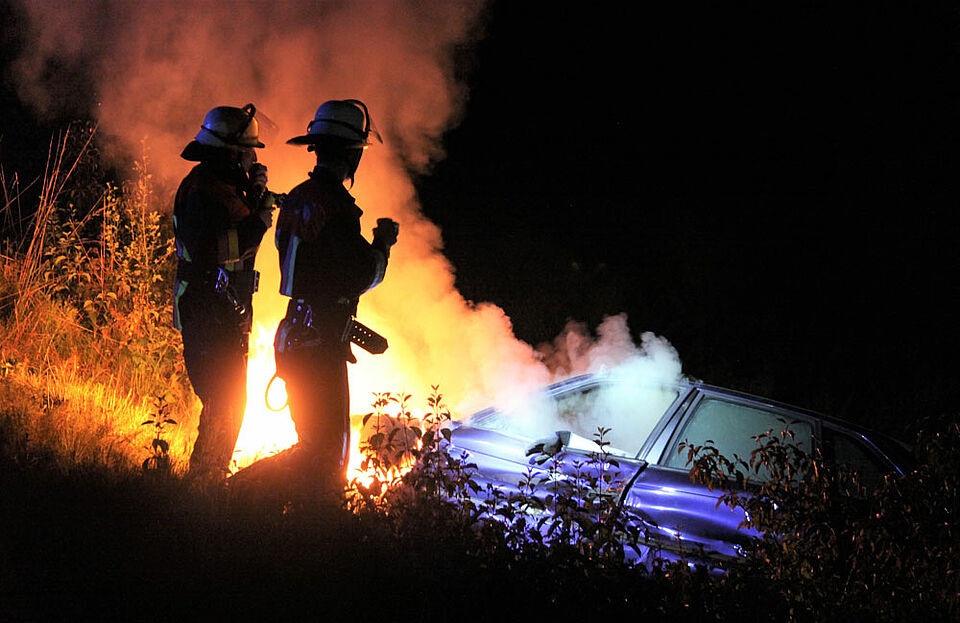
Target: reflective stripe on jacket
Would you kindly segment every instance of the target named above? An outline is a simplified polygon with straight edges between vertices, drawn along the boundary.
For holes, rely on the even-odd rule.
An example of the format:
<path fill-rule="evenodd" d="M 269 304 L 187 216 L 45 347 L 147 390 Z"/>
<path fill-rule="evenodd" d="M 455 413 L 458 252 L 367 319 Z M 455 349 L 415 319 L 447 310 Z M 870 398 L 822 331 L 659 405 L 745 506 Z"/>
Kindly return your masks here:
<path fill-rule="evenodd" d="M 176 196 L 174 208 L 174 229 L 177 255 L 181 262 L 187 262 L 198 272 L 219 267 L 229 271 L 253 271 L 256 252 L 267 227 L 261 218 L 248 205 L 243 192 L 248 182 L 245 173 L 234 165 L 205 161 L 194 167 L 181 183 Z M 174 322 L 177 329 L 182 329 L 179 311 L 180 298 L 190 286 L 190 281 L 180 278 L 175 285 Z M 253 292 L 237 292 L 238 297 L 248 304 Z"/>
<path fill-rule="evenodd" d="M 321 309 L 350 301 L 355 311 L 356 302 L 361 294 L 379 284 L 383 279 L 388 258 L 382 251 L 369 243 L 361 234 L 360 219 L 362 212 L 340 180 L 325 169 L 317 167 L 308 179 L 290 191 L 281 207 L 278 218 L 275 242 L 279 252 L 281 275 L 280 293 L 295 299 L 302 299 Z"/>

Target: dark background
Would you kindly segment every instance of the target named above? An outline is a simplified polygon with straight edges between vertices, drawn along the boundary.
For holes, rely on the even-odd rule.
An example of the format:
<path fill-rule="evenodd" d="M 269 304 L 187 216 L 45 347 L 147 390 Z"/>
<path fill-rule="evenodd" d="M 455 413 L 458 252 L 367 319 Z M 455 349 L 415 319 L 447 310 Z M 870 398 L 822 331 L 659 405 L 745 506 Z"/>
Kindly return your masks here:
<path fill-rule="evenodd" d="M 470 299 L 495 301 L 513 319 L 518 336 L 534 343 L 553 338 L 570 318 L 596 326 L 604 315 L 626 312 L 633 332 L 655 331 L 677 347 L 686 373 L 713 383 L 752 391 L 900 433 L 924 417 L 957 413 L 958 282 L 955 276 L 959 157 L 960 12 L 954 3 L 870 4 L 856 10 L 841 3 L 684 4 L 626 9 L 616 2 L 587 11 L 572 5 L 498 1 L 491 9 L 488 35 L 465 61 L 473 88 L 465 119 L 447 138 L 448 157 L 419 185 L 426 212 L 441 225 L 460 291 Z"/>
<path fill-rule="evenodd" d="M 827 412 L 906 436 L 923 418 L 955 416 L 958 392 L 954 362 L 960 341 L 955 265 L 960 161 L 960 12 L 954 3 L 871 3 L 855 8 L 838 2 L 687 3 L 661 7 L 500 0 L 490 5 L 481 42 L 458 51 L 457 70 L 471 91 L 462 122 L 444 137 L 448 157 L 416 182 L 426 214 L 441 226 L 460 291 L 470 300 L 496 302 L 512 318 L 518 337 L 534 344 L 554 339 L 571 318 L 594 328 L 605 316 L 625 312 L 636 336 L 649 330 L 665 337 L 678 349 L 687 375 Z M 3 166 L 27 173 L 41 168 L 55 119 L 39 127 L 5 80 L 0 88 Z M 5 29 L 2 56 L 8 59 L 16 42 Z M 7 23 L 10 10 L 0 1 L 0 16 Z"/>

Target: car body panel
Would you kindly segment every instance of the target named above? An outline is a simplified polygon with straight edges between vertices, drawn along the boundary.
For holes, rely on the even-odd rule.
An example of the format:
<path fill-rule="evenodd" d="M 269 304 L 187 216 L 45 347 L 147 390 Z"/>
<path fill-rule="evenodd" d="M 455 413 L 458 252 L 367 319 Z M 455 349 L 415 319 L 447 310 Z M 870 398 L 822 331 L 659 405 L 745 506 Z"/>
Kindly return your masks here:
<path fill-rule="evenodd" d="M 674 385 L 676 396 L 663 411 L 646 439 L 637 442 L 634 456 L 615 456 L 618 481 L 624 486 L 619 499 L 654 545 L 646 555 L 670 559 L 726 559 L 740 557 L 743 545 L 760 535 L 754 531 L 738 528 L 745 518 L 742 510 L 718 504 L 720 492 L 691 481 L 686 455 L 677 452 L 681 440 L 696 444 L 711 442 L 729 459 L 731 446 L 743 460 L 748 460 L 753 436 L 773 428 L 788 426 L 794 434 L 793 441 L 807 450 L 842 459 L 856 467 L 868 464 L 877 474 L 903 472 L 903 467 L 871 441 L 873 435 L 847 422 L 762 397 L 700 383 L 683 381 Z M 521 482 L 533 480 L 543 483 L 542 498 L 565 490 L 554 483 L 597 474 L 596 458 L 590 466 L 591 443 L 581 435 L 566 433 L 573 441 L 557 457 L 529 456 L 536 439 L 529 436 L 513 434 L 495 409 L 486 409 L 455 427 L 451 438 L 454 451 L 463 450 L 477 466 L 476 480 L 481 486 L 499 489 L 504 494 L 516 493 Z M 587 375 L 550 386 L 544 393 L 557 401 L 615 382 L 601 375 Z M 899 442 L 884 439 L 885 448 Z M 750 475 L 754 481 L 763 477 L 762 473 Z M 592 443 L 594 454 L 601 449 Z"/>
<path fill-rule="evenodd" d="M 496 431 L 461 426 L 454 429 L 451 438 L 455 450 L 467 451 L 469 461 L 477 465 L 477 472 L 474 480 L 483 488 L 489 485 L 499 488 L 503 494 L 518 493 L 522 481 L 543 482 L 542 497 L 546 497 L 556 490 L 550 486 L 552 481 L 589 476 L 596 473 L 596 469 L 590 465 L 589 451 L 578 449 L 569 449 L 564 452 L 562 460 L 558 461 L 556 457 L 548 458 L 539 464 L 527 452 L 534 440 L 528 438 L 513 436 Z M 613 470 L 617 472 L 616 480 L 623 483 L 630 480 L 647 464 L 628 457 L 616 457 L 617 465 Z"/>
<path fill-rule="evenodd" d="M 680 557 L 695 558 L 702 555 L 734 557 L 740 554 L 741 547 L 753 532 L 740 530 L 738 526 L 745 519 L 742 510 L 730 508 L 719 503 L 720 491 L 712 491 L 701 485 L 691 482 L 689 472 L 682 470 L 649 465 L 623 495 L 623 505 L 642 518 L 648 529 L 648 534 L 662 549 L 661 557 L 668 558 Z"/>

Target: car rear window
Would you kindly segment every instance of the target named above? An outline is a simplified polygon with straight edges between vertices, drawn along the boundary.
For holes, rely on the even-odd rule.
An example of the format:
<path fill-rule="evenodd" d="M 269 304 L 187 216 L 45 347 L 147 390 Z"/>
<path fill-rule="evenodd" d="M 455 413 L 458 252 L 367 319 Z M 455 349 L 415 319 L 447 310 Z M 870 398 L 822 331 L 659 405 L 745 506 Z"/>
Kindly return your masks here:
<path fill-rule="evenodd" d="M 710 442 L 727 458 L 733 460 L 735 455 L 748 462 L 752 451 L 758 447 L 755 437 L 769 430 L 778 433 L 788 428 L 793 434 L 793 441 L 808 453 L 812 448 L 813 424 L 804 420 L 798 420 L 751 405 L 707 397 L 697 407 L 674 442 L 662 462 L 666 467 L 689 468 L 686 448 L 681 451 L 680 443 L 684 441 L 697 446 Z M 750 473 L 751 480 L 767 480 L 770 472 L 761 465 L 759 469 Z"/>
<path fill-rule="evenodd" d="M 916 468 L 916 460 L 913 455 L 911 447 L 896 439 L 881 434 L 871 433 L 870 439 L 902 473 L 908 473 Z"/>
<path fill-rule="evenodd" d="M 851 470 L 859 474 L 862 483 L 869 488 L 875 488 L 882 479 L 882 475 L 886 469 L 874 452 L 861 440 L 825 425 L 824 430 L 824 444 L 828 455 L 838 467 Z"/>

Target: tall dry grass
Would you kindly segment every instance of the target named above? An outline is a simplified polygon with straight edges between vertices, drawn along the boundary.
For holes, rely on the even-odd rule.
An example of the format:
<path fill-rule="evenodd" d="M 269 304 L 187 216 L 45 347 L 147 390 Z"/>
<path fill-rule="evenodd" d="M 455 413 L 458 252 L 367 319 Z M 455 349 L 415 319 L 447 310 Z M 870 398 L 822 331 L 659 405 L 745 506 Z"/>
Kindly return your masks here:
<path fill-rule="evenodd" d="M 65 466 L 93 462 L 122 468 L 138 466 L 147 454 L 153 431 L 140 425 L 148 419 L 158 396 L 175 405 L 171 414 L 180 424 L 165 431 L 175 466 L 182 465 L 192 443 L 199 406 L 189 387 L 180 358 L 179 334 L 171 327 L 171 287 L 175 267 L 171 228 L 153 182 L 145 144 L 123 183 L 108 182 L 102 173 L 95 126 L 74 124 L 52 141 L 44 176 L 38 179 L 35 205 L 23 208 L 26 187 L 21 188 L 19 178 L 2 176 L 4 202 L 0 215 L 6 233 L 0 259 L 0 411 L 6 443 L 30 444 L 54 453 Z"/>

